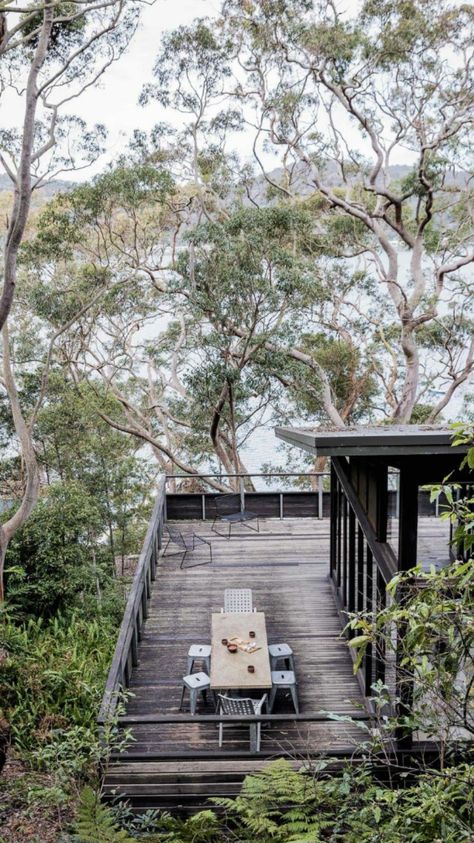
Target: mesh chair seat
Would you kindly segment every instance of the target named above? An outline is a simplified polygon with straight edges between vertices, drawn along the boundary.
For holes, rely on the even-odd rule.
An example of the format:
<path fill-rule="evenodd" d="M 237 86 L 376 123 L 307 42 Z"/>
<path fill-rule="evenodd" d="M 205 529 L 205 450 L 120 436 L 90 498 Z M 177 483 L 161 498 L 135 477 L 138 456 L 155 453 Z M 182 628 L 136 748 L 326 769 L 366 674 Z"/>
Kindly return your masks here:
<path fill-rule="evenodd" d="M 246 510 L 238 512 L 220 516 L 220 520 L 232 523 L 238 522 L 242 522 L 251 520 L 259 518 L 257 514 Z"/>

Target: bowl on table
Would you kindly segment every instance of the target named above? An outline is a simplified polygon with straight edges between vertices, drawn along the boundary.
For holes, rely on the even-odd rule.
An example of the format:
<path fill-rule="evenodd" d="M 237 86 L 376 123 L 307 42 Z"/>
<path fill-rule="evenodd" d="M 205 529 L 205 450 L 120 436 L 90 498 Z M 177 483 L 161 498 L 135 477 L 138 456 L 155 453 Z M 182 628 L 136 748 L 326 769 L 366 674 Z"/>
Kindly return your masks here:
<path fill-rule="evenodd" d="M 227 645 L 227 649 L 229 653 L 236 653 L 238 649 L 237 645 L 232 643 L 228 643 Z"/>

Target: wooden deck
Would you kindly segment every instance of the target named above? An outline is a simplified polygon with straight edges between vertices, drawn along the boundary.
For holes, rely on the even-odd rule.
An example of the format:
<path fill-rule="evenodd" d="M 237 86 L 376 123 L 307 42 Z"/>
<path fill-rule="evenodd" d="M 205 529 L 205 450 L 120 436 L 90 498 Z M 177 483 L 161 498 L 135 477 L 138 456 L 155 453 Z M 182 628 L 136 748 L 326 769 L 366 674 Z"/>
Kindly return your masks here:
<path fill-rule="evenodd" d="M 180 571 L 180 556 L 161 557 L 153 587 L 145 631 L 139 646 L 139 665 L 133 670 L 126 712 L 134 739 L 127 752 L 107 772 L 104 795 L 123 794 L 136 808 L 147 807 L 195 809 L 210 795 L 237 793 L 244 774 L 262 766 L 263 759 L 287 754 L 299 763 L 310 755 L 351 753 L 365 737 L 362 729 L 353 724 L 324 720 L 325 713 L 364 715 L 364 704 L 346 643 L 340 637 L 341 628 L 328 575 L 329 543 L 329 519 L 261 519 L 259 535 L 242 526 L 234 528 L 231 540 L 214 535 L 209 522 L 180 522 L 180 530 L 197 532 L 212 542 L 214 563 Z M 274 721 L 262 730 L 262 751 L 259 759 L 249 756 L 249 728 L 234 724 L 225 729 L 223 750 L 219 749 L 215 722 L 190 721 L 189 712 L 178 713 L 182 677 L 186 671 L 186 656 L 190 644 L 210 641 L 211 612 L 221 609 L 225 587 L 252 587 L 255 607 L 265 612 L 269 642 L 289 642 L 295 654 L 301 719 L 295 722 L 290 701 L 279 699 L 272 713 L 287 716 L 288 720 Z M 430 551 L 443 533 L 443 525 L 431 518 L 422 520 L 420 545 Z M 202 544 L 189 561 L 204 561 L 209 550 Z M 176 722 L 155 723 L 153 717 L 168 715 Z M 199 705 L 198 714 L 213 714 L 211 706 Z"/>

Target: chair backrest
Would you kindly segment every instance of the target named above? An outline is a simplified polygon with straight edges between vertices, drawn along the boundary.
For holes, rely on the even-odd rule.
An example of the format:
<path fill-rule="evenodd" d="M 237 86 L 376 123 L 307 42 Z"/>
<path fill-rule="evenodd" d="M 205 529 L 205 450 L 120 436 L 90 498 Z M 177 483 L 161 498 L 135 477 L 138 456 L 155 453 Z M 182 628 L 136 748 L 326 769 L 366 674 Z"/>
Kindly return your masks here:
<path fill-rule="evenodd" d="M 254 710 L 253 701 L 249 698 L 233 698 L 218 694 L 218 697 L 220 701 L 222 712 L 226 715 L 230 715 L 245 716 L 254 715 Z"/>
<path fill-rule="evenodd" d="M 225 589 L 224 594 L 224 611 L 230 613 L 248 613 L 253 611 L 252 590 L 247 588 L 241 589 Z"/>
<path fill-rule="evenodd" d="M 175 544 L 184 548 L 186 548 L 186 543 L 182 534 L 180 530 L 174 526 L 167 523 L 165 526 L 171 540 Z"/>
<path fill-rule="evenodd" d="M 222 493 L 224 494 L 219 494 L 214 497 L 214 501 L 217 514 L 221 516 L 233 514 L 237 513 L 241 511 L 241 498 L 239 493 Z"/>

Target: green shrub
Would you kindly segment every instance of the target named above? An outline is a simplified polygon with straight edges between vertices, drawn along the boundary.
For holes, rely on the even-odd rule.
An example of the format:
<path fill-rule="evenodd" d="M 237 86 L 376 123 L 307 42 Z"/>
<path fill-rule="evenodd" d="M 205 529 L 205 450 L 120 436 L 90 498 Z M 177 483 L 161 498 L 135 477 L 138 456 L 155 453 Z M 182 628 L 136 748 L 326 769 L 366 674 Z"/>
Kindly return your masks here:
<path fill-rule="evenodd" d="M 47 494 L 40 499 L 31 517 L 11 541 L 7 552 L 6 563 L 6 590 L 10 605 L 23 615 L 50 617 L 78 605 L 94 602 L 96 596 L 110 580 L 106 569 L 110 564 L 106 548 L 98 544 L 98 537 L 103 529 L 103 525 L 98 505 L 77 481 L 58 483 L 48 487 Z"/>
<path fill-rule="evenodd" d="M 31 750 L 50 741 L 54 734 L 65 736 L 67 730 L 75 729 L 76 739 L 81 741 L 87 757 L 86 747 L 96 742 L 95 722 L 116 639 L 116 624 L 105 616 L 92 621 L 73 615 L 59 616 L 45 623 L 42 619 L 31 619 L 20 625 L 6 619 L 0 630 L 0 646 L 6 653 L 0 667 L 0 688 L 3 708 L 11 726 L 14 743 L 22 750 Z"/>

